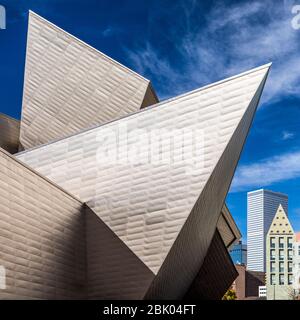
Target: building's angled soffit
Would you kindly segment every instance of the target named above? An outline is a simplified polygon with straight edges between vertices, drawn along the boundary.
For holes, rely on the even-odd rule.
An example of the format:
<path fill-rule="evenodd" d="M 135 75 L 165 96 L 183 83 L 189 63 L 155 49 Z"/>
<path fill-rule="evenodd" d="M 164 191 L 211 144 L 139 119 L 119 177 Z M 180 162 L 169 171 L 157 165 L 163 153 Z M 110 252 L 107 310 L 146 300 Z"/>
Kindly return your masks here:
<path fill-rule="evenodd" d="M 228 250 L 242 237 L 241 233 L 234 220 L 226 204 L 224 204 L 221 214 L 218 221 L 217 226 L 219 232 Z"/>
<path fill-rule="evenodd" d="M 10 117 L 4 114 L 0 113 L 0 148 L 2 148 L 12 154 L 18 152 L 19 143 L 20 125 L 20 121 Z"/>
<path fill-rule="evenodd" d="M 227 249 L 218 231 L 216 231 L 213 238 L 203 263 L 198 273 L 184 297 L 185 300 L 221 300 L 226 291 L 237 277 L 238 273 L 234 265 Z"/>
<path fill-rule="evenodd" d="M 30 11 L 29 20 L 26 59 L 22 111 L 20 140 L 22 149 L 27 149 L 64 137 L 95 125 L 102 124 L 158 102 L 156 95 L 148 80 L 71 35 L 34 13 Z"/>
<path fill-rule="evenodd" d="M 157 296 L 157 289 L 166 297 L 178 298 L 189 285 L 183 275 L 177 290 L 167 286 L 176 286 L 170 281 L 176 269 L 180 273 L 184 263 L 188 263 L 189 279 L 196 276 L 217 226 L 217 222 L 236 166 L 264 85 L 270 65 L 266 65 L 237 76 L 163 102 L 121 119 L 80 133 L 47 145 L 19 154 L 18 158 L 26 163 L 87 203 L 93 210 L 155 274 L 160 273 L 168 284 L 157 285 L 162 278 L 157 277 L 157 283 L 153 283 L 149 297 Z M 118 154 L 118 163 L 103 161 L 99 149 L 105 142 L 108 134 L 120 135 L 118 142 L 126 137 L 127 132 L 122 131 L 125 126 L 131 134 L 130 147 L 141 148 L 147 153 L 150 148 L 145 139 L 139 139 L 143 133 L 153 130 L 165 130 L 169 133 L 176 132 L 176 137 L 183 137 L 184 132 L 193 132 L 199 139 L 187 140 L 187 148 L 195 143 L 196 152 L 199 157 L 195 163 L 180 161 L 170 163 L 154 164 L 143 159 L 140 164 L 128 162 L 127 153 L 118 153 L 114 144 L 109 145 L 109 150 Z M 182 257 L 196 251 L 200 252 L 199 256 L 189 264 L 190 256 Z M 185 240 L 188 244 L 182 253 Z M 161 137 L 163 142 L 169 135 Z M 192 237 L 192 243 L 185 239 Z M 174 271 L 169 271 L 171 264 Z M 180 149 L 174 148 L 173 153 Z"/>

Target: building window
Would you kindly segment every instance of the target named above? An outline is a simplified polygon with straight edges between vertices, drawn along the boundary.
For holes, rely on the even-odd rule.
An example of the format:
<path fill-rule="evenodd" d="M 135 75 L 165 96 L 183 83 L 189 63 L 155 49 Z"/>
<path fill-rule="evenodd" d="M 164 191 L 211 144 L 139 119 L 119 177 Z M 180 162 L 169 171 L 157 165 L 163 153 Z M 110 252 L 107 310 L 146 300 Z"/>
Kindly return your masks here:
<path fill-rule="evenodd" d="M 288 248 L 292 248 L 293 246 L 293 239 L 290 237 L 288 237 Z"/>
<path fill-rule="evenodd" d="M 283 237 L 279 237 L 279 248 L 284 248 L 284 238 Z"/>
<path fill-rule="evenodd" d="M 288 263 L 288 272 L 292 272 L 292 263 L 290 260 Z"/>
<path fill-rule="evenodd" d="M 281 261 L 279 263 L 279 272 L 284 272 L 284 263 L 285 262 Z"/>
<path fill-rule="evenodd" d="M 293 281 L 292 280 L 292 274 L 288 274 L 288 284 L 291 285 L 292 285 Z"/>
<path fill-rule="evenodd" d="M 275 262 L 271 262 L 270 269 L 271 272 L 275 272 Z"/>
<path fill-rule="evenodd" d="M 275 260 L 275 251 L 273 248 L 271 251 L 271 260 Z"/>
<path fill-rule="evenodd" d="M 298 247 L 298 254 L 300 257 L 300 244 Z"/>
<path fill-rule="evenodd" d="M 270 240 L 270 246 L 271 248 L 275 248 L 275 237 L 271 237 Z"/>
<path fill-rule="evenodd" d="M 270 281 L 271 285 L 275 285 L 276 284 L 275 281 L 275 274 L 271 274 L 271 276 Z M 299 278 L 299 280 L 300 280 L 300 279 Z"/>
<path fill-rule="evenodd" d="M 292 252 L 293 254 L 293 252 L 290 248 L 288 251 L 288 260 L 292 260 L 293 256 Z"/>
<path fill-rule="evenodd" d="M 284 285 L 284 274 L 279 274 L 279 285 Z"/>
<path fill-rule="evenodd" d="M 284 250 L 280 249 L 279 252 L 279 260 L 284 260 Z"/>

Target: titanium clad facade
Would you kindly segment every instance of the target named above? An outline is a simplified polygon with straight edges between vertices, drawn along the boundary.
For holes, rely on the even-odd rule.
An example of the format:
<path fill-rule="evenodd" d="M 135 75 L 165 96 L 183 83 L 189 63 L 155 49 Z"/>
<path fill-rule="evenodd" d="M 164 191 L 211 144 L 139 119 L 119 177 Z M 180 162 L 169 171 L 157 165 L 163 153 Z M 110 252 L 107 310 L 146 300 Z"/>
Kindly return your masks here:
<path fill-rule="evenodd" d="M 145 264 L 154 274 L 158 272 L 192 210 L 206 221 L 210 221 L 209 233 L 201 249 L 205 253 L 213 236 L 216 226 L 232 176 L 255 111 L 270 66 L 264 66 L 241 75 L 164 102 L 135 114 L 99 127 L 94 128 L 56 142 L 19 154 L 18 158 L 73 194 L 88 204 L 91 208 Z M 183 129 L 202 134 L 203 138 L 197 145 L 201 167 L 194 167 L 188 162 L 153 164 L 147 161 L 148 148 L 140 153 L 145 156 L 140 163 L 128 162 L 127 153 L 115 149 L 119 146 L 106 138 L 111 134 L 118 136 L 119 141 L 128 141 L 130 148 L 137 150 L 144 147 L 147 138 L 140 136 L 141 132 L 149 132 L 154 129 L 170 131 Z M 115 163 L 102 158 L 102 148 L 104 144 L 114 154 L 118 154 L 118 162 Z M 210 219 L 205 219 L 205 215 L 212 210 Z M 196 204 L 198 199 L 205 207 Z M 213 196 L 219 197 L 217 202 Z M 210 204 L 210 210 L 205 209 Z"/>
<path fill-rule="evenodd" d="M 28 149 L 75 133 L 89 127 L 107 122 L 133 112 L 137 111 L 141 108 L 157 103 L 158 100 L 148 80 L 120 64 L 37 15 L 30 11 L 29 20 L 23 100 L 20 141 L 22 149 Z"/>
<path fill-rule="evenodd" d="M 19 121 L 8 116 L 0 113 L 0 148 L 2 148 L 12 154 L 18 152 L 19 143 L 20 125 L 20 121 Z"/>
<path fill-rule="evenodd" d="M 105 300 L 109 299 L 116 300 L 142 299 L 155 275 L 151 271 L 119 238 L 91 209 L 86 206 L 86 233 L 87 255 L 87 287 L 88 299 L 96 299 Z"/>
<path fill-rule="evenodd" d="M 218 220 L 217 227 L 218 230 L 226 247 L 230 248 L 237 240 L 241 238 L 241 236 L 240 232 L 234 222 L 232 225 L 232 221 L 228 219 L 228 216 L 231 217 L 231 215 L 227 213 L 229 212 L 226 205 L 224 205 L 220 216 Z"/>
<path fill-rule="evenodd" d="M 163 102 L 159 104 L 149 81 L 72 36 L 35 14 L 30 12 L 19 150 L 26 150 L 13 156 L 0 148 L 0 299 L 28 298 L 33 299 L 220 299 L 237 275 L 228 252 L 241 235 L 224 202 L 267 77 L 270 65 L 263 66 Z M 11 146 L 4 134 L 10 132 L 0 123 L 0 147 Z M 11 140 L 19 144 L 19 133 Z"/>
<path fill-rule="evenodd" d="M 202 266 L 187 293 L 184 297 L 185 300 L 221 300 L 226 291 L 237 277 L 238 273 L 231 259 L 227 249 L 218 231 L 216 231 Z"/>
<path fill-rule="evenodd" d="M 265 248 L 266 236 L 272 221 L 279 206 L 281 203 L 286 213 L 288 210 L 288 199 L 287 195 L 280 193 L 262 189 L 257 191 L 248 192 L 247 197 L 247 269 L 249 270 L 265 272 L 265 259 L 266 253 Z"/>
<path fill-rule="evenodd" d="M 1 243 L 0 258 L 0 266 L 6 270 L 5 288 L 0 288 L 0 299 L 81 299 L 85 297 L 85 287 L 86 277 L 85 260 L 86 252 L 85 248 L 84 217 L 82 203 L 66 193 L 61 189 L 22 164 L 2 149 L 0 149 L 0 239 Z"/>
<path fill-rule="evenodd" d="M 219 217 L 217 225 L 217 229 L 222 239 L 224 244 L 228 250 L 236 243 L 238 242 L 242 235 L 241 235 L 240 231 L 237 226 L 226 204 L 223 205 L 222 211 Z"/>
<path fill-rule="evenodd" d="M 230 183 L 232 178 L 246 137 L 264 85 L 264 80 L 260 85 L 228 144 L 201 193 L 174 243 L 147 293 L 146 298 L 155 299 L 162 299 L 166 298 L 180 299 L 186 293 L 190 283 L 195 279 L 197 273 L 203 264 L 215 232 L 212 227 L 217 223 L 217 219 L 222 206 L 229 189 Z M 180 274 L 180 278 L 178 280 L 178 274 Z"/>

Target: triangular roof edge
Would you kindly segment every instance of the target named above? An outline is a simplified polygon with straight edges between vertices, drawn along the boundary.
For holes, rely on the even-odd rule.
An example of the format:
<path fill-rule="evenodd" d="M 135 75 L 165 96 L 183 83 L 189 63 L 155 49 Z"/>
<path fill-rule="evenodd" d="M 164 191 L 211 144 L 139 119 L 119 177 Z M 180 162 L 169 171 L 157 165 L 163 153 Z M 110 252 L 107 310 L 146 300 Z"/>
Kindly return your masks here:
<path fill-rule="evenodd" d="M 274 231 L 274 224 L 277 224 L 277 221 L 280 215 L 283 215 L 288 226 L 286 226 L 286 229 L 290 229 L 291 230 L 293 235 L 295 234 L 292 226 L 284 209 L 281 203 L 280 203 L 277 209 L 274 217 L 271 224 L 267 234 L 270 235 L 273 230 L 275 235 L 277 234 L 279 234 Z M 281 235 L 282 235 L 282 233 L 278 233 Z M 287 232 L 286 235 L 289 235 Z M 276 226 L 277 228 L 277 225 Z"/>
<path fill-rule="evenodd" d="M 267 64 L 263 65 L 247 71 L 239 74 L 213 83 L 185 93 L 179 95 L 159 102 L 155 104 L 123 116 L 117 119 L 112 120 L 107 122 L 100 125 L 96 125 L 89 128 L 87 128 L 63 138 L 60 138 L 44 144 L 39 145 L 18 153 L 18 155 L 24 154 L 33 150 L 41 148 L 65 139 L 69 138 L 73 136 L 79 135 L 89 131 L 94 130 L 97 128 L 105 126 L 117 121 L 130 117 L 135 116 L 141 113 L 149 111 L 160 106 L 185 97 L 211 88 L 219 85 L 233 80 L 261 70 L 266 69 L 265 74 L 261 81 L 261 83 L 265 82 L 267 78 L 272 62 Z"/>
<path fill-rule="evenodd" d="M 99 54 L 103 56 L 110 61 L 114 63 L 120 67 L 137 76 L 143 80 L 149 83 L 151 83 L 151 81 L 138 73 L 135 71 L 124 65 L 112 58 L 107 55 L 101 51 L 90 45 L 77 37 L 53 23 L 31 10 L 29 10 L 29 17 L 33 16 L 43 21 L 49 25 L 63 32 L 77 41 L 81 44 L 85 46 Z"/>

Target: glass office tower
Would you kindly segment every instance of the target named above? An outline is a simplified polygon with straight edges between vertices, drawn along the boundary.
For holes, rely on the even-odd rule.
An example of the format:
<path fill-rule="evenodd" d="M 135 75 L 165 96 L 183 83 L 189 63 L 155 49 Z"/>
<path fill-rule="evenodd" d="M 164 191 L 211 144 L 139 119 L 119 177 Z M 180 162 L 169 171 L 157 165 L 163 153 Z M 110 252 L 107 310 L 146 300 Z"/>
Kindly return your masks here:
<path fill-rule="evenodd" d="M 230 251 L 230 255 L 234 263 L 234 264 L 245 265 L 247 264 L 247 245 L 243 244 L 242 245 L 242 241 L 239 241 L 239 243 L 233 246 L 233 247 Z"/>

